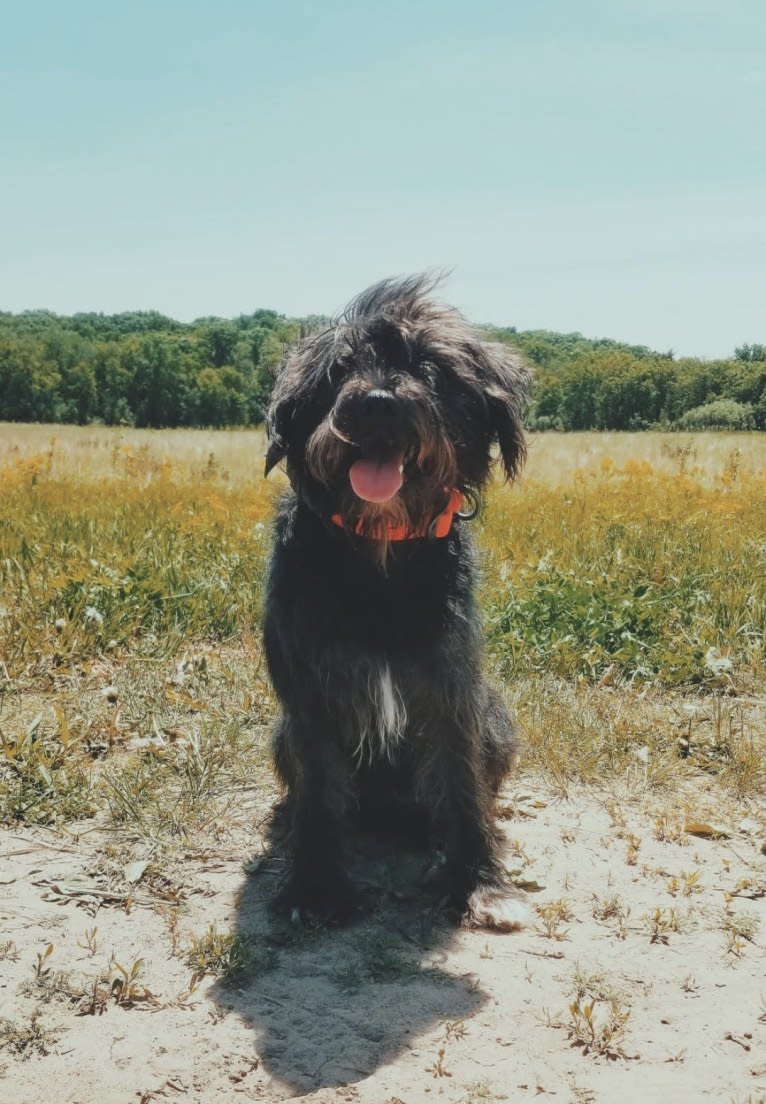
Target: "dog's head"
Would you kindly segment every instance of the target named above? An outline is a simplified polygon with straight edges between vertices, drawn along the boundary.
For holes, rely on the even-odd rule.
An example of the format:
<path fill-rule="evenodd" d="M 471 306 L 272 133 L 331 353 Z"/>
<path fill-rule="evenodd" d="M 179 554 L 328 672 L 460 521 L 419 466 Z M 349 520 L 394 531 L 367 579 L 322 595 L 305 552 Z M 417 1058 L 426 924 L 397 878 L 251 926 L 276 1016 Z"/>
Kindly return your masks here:
<path fill-rule="evenodd" d="M 318 514 L 383 545 L 383 558 L 392 530 L 424 534 L 456 490 L 474 503 L 490 472 L 496 444 L 507 478 L 517 475 L 525 456 L 522 416 L 529 379 L 525 367 L 506 347 L 484 341 L 457 312 L 430 299 L 435 281 L 419 276 L 381 282 L 358 296 L 333 326 L 302 341 L 288 356 L 276 380 L 267 417 L 269 443 L 265 473 L 284 458 L 293 488 Z"/>

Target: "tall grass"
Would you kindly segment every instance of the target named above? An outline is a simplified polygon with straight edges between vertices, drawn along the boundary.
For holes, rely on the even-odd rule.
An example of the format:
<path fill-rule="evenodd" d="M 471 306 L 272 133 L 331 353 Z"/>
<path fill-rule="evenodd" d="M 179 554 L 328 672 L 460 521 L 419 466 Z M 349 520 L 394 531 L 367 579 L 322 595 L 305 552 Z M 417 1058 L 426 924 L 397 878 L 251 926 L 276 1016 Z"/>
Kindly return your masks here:
<path fill-rule="evenodd" d="M 233 490 L 219 484 L 175 480 L 169 464 L 147 481 L 139 476 L 70 481 L 43 477 L 32 459 L 0 473 L 0 653 L 11 674 L 51 656 L 59 663 L 99 651 L 154 642 L 161 647 L 185 637 L 226 638 L 258 622 L 266 527 L 274 490 L 261 481 Z"/>
<path fill-rule="evenodd" d="M 766 625 L 766 474 L 740 474 L 735 456 L 728 457 L 720 474 L 659 473 L 647 460 L 630 460 L 618 467 L 607 457 L 596 467 L 576 470 L 566 482 L 551 486 L 532 479 L 520 489 L 496 491 L 481 536 L 489 558 L 485 596 L 489 646 L 502 672 L 532 671 L 599 679 L 605 676 L 658 681 L 667 685 L 706 683 L 715 685 L 738 672 L 745 678 L 762 674 Z"/>
<path fill-rule="evenodd" d="M 220 761 L 236 765 L 239 779 L 263 776 L 263 725 L 273 709 L 257 645 L 270 516 L 282 479 L 262 480 L 263 436 L 257 432 L 151 432 L 67 428 L 5 427 L 0 444 L 0 819 L 50 820 L 80 817 L 109 806 L 113 819 L 131 818 L 143 831 L 180 833 L 198 815 L 212 815 L 199 785 L 189 786 L 191 749 L 204 748 L 199 774 L 212 795 Z M 579 434 L 535 437 L 528 471 L 518 486 L 493 486 L 476 528 L 484 564 L 481 598 L 489 662 L 516 701 L 528 762 L 558 779 L 603 777 L 637 769 L 657 783 L 678 773 L 680 732 L 685 763 L 729 777 L 736 792 L 753 792 L 764 785 L 762 705 L 766 608 L 766 439 L 754 435 L 693 437 Z M 679 705 L 679 695 L 715 708 Z"/>
<path fill-rule="evenodd" d="M 731 673 L 761 675 L 766 627 L 766 444 L 756 435 L 728 435 L 729 451 L 722 454 L 718 436 L 608 435 L 541 435 L 532 442 L 530 470 L 518 487 L 496 487 L 478 528 L 487 563 L 483 596 L 489 650 L 501 674 L 544 671 L 568 677 L 656 680 L 669 685 L 718 682 Z M 65 445 L 51 438 L 37 454 L 21 447 L 30 436 L 40 442 L 48 427 L 6 428 L 6 462 L 0 469 L 0 649 L 9 672 L 27 668 L 48 654 L 57 660 L 125 646 L 164 647 L 188 637 L 227 638 L 258 623 L 267 529 L 277 483 L 260 478 L 264 439 L 260 433 L 132 432 L 129 442 L 120 430 L 69 430 Z M 617 461 L 604 451 L 611 439 Z"/>

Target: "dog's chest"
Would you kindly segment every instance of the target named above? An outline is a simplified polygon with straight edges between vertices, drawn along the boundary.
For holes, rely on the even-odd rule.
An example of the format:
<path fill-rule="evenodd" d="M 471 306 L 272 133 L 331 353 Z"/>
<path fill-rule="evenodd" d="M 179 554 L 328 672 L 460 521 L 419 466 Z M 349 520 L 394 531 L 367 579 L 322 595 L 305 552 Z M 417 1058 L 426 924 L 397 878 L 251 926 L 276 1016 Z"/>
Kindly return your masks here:
<path fill-rule="evenodd" d="M 471 603 L 470 589 L 455 557 L 447 556 L 447 548 L 397 549 L 384 572 L 359 555 L 350 555 L 348 550 L 321 566 L 315 591 L 321 594 L 319 601 L 326 611 L 324 622 L 329 637 L 347 642 L 356 652 L 401 658 L 408 655 L 431 652 L 452 629 L 456 616 L 460 619 L 462 608 Z M 384 666 L 379 666 L 380 697 L 386 698 L 389 679 Z"/>
<path fill-rule="evenodd" d="M 392 759 L 396 748 L 403 737 L 407 723 L 407 709 L 402 689 L 397 683 L 387 662 L 365 664 L 358 672 L 353 685 L 352 700 L 352 725 L 351 738 L 354 745 L 354 757 L 359 763 L 366 762 L 372 763 L 377 757 Z"/>

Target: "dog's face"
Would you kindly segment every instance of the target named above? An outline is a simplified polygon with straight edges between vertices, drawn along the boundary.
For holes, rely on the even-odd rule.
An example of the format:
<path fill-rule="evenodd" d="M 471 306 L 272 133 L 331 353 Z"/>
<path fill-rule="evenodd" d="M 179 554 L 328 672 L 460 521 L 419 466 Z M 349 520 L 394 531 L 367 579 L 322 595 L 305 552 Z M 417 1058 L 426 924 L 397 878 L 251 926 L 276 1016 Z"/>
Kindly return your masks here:
<path fill-rule="evenodd" d="M 357 298 L 334 326 L 305 340 L 290 353 L 276 381 L 267 418 L 269 441 L 265 472 L 285 457 L 293 489 L 322 517 L 340 517 L 347 529 L 377 539 L 392 526 L 423 531 L 444 506 L 454 489 L 474 500 L 490 474 L 493 446 L 497 444 L 507 478 L 515 477 L 525 456 L 522 414 L 528 383 L 527 371 L 506 347 L 483 342 L 458 313 L 427 298 L 433 284 L 421 277 L 377 284 Z"/>

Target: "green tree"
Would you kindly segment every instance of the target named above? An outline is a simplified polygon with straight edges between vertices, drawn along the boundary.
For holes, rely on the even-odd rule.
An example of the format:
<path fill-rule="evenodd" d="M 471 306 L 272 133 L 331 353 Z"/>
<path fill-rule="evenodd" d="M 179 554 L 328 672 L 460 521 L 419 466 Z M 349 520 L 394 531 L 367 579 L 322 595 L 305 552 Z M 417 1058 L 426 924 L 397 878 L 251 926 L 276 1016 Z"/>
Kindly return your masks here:
<path fill-rule="evenodd" d="M 0 338 L 0 417 L 12 421 L 42 422 L 54 420 L 59 399 L 60 376 L 55 365 L 45 358 L 41 346 L 31 338 Z"/>
<path fill-rule="evenodd" d="M 193 383 L 191 373 L 195 366 L 184 353 L 179 343 L 171 334 L 151 334 L 144 336 L 126 338 L 121 344 L 121 363 L 128 377 L 127 391 L 125 397 L 138 427 L 174 427 L 189 423 L 191 411 L 190 393 Z"/>
<path fill-rule="evenodd" d="M 240 425 L 248 422 L 248 406 L 245 390 L 245 379 L 235 368 L 225 366 L 219 369 L 205 368 L 197 375 L 195 399 L 197 424 L 212 426 Z"/>

